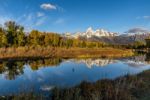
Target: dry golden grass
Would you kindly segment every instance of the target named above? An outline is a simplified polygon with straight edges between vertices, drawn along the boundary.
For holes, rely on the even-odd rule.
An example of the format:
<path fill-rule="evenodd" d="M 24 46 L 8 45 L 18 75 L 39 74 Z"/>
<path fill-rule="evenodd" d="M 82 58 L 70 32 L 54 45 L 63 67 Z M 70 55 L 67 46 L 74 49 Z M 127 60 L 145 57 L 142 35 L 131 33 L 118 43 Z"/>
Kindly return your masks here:
<path fill-rule="evenodd" d="M 122 50 L 122 49 L 106 48 L 72 48 L 68 49 L 62 48 L 62 49 L 60 48 L 58 49 L 57 50 L 57 54 L 55 55 L 60 56 L 65 58 L 70 57 L 70 58 L 73 57 L 121 57 L 132 56 L 134 53 L 133 54 L 132 50 L 128 50 L 126 49 Z"/>
<path fill-rule="evenodd" d="M 110 58 L 117 57 L 121 57 L 132 56 L 134 53 L 133 54 L 132 50 L 124 49 L 105 48 L 70 48 L 66 49 L 68 48 L 52 47 L 42 47 L 38 46 L 40 47 L 22 47 L 12 48 L 14 47 L 8 48 L 0 48 L 0 59 L 17 58 L 29 58 L 42 57 L 46 58 L 44 57 L 55 57 L 66 58 L 70 58 L 77 57 L 75 58 L 86 57 L 112 57 Z"/>

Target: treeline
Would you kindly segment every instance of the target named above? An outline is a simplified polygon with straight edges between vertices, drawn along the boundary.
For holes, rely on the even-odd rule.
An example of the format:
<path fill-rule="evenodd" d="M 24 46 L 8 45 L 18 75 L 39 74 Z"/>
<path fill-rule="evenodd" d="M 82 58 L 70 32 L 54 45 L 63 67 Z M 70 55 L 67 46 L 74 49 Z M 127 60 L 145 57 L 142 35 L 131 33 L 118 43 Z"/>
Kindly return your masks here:
<path fill-rule="evenodd" d="M 28 46 L 45 46 L 62 47 L 102 47 L 106 46 L 106 44 L 101 42 L 96 42 L 84 41 L 76 39 L 71 39 L 60 37 L 62 36 L 56 33 L 53 33 L 41 32 L 37 30 L 33 30 L 29 33 L 28 34 L 24 32 L 24 27 L 15 23 L 16 22 L 11 21 L 4 23 L 4 27 L 0 27 L 0 47 L 11 47 Z"/>
<path fill-rule="evenodd" d="M 145 42 L 141 41 L 136 41 L 134 42 L 129 44 L 123 45 L 122 44 L 122 48 L 131 49 L 143 49 L 147 48 L 147 46 Z M 120 44 L 119 46 L 121 46 Z M 115 46 L 115 45 L 114 44 L 114 46 Z"/>
<path fill-rule="evenodd" d="M 133 49 L 137 49 L 146 48 L 146 44 L 145 43 L 140 41 L 136 41 L 135 43 L 122 45 L 118 44 L 109 44 L 102 42 L 98 42 L 83 40 L 75 39 L 65 38 L 60 35 L 60 34 L 49 32 L 41 32 L 37 30 L 32 30 L 31 32 L 27 33 L 24 31 L 24 27 L 15 23 L 14 21 L 7 21 L 3 26 L 5 27 L 0 27 L 0 47 L 12 47 L 29 46 L 35 46 L 33 47 L 40 46 L 44 46 L 61 47 L 68 47 L 66 48 L 73 47 L 87 48 L 91 48 L 95 47 L 98 48 L 105 47 L 120 48 Z"/>

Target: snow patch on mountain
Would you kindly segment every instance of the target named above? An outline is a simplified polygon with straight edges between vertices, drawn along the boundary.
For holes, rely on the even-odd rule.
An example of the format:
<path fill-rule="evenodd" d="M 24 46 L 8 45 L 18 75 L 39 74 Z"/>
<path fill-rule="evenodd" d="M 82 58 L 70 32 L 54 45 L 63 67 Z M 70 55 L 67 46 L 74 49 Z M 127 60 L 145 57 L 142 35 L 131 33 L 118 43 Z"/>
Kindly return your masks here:
<path fill-rule="evenodd" d="M 111 37 L 119 35 L 117 33 L 109 32 L 103 29 L 98 29 L 94 31 L 92 28 L 93 27 L 89 27 L 85 32 L 78 32 L 74 34 L 66 33 L 65 36 L 70 37 L 68 36 L 75 38 L 84 37 L 88 38 L 92 38 L 93 36 L 98 37 Z"/>

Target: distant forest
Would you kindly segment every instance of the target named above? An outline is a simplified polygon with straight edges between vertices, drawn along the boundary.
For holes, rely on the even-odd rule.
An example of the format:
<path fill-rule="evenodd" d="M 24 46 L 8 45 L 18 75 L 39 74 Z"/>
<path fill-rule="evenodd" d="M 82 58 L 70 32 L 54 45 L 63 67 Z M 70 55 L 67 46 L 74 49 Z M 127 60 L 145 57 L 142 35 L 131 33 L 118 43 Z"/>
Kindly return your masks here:
<path fill-rule="evenodd" d="M 125 48 L 142 48 L 146 45 L 141 42 L 137 41 L 133 44 L 121 45 L 114 45 L 101 42 L 89 41 L 82 40 L 78 39 L 72 39 L 63 37 L 59 34 L 50 32 L 41 32 L 37 30 L 33 30 L 27 34 L 26 32 L 25 34 L 24 28 L 23 26 L 16 24 L 17 23 L 13 21 L 9 21 L 4 24 L 4 27 L 0 27 L 0 47 L 12 47 L 29 46 L 45 46 L 62 47 L 68 47 L 66 48 L 73 47 L 79 47 L 83 48 L 87 47 L 90 48 L 94 47 L 98 48 L 105 47 Z"/>

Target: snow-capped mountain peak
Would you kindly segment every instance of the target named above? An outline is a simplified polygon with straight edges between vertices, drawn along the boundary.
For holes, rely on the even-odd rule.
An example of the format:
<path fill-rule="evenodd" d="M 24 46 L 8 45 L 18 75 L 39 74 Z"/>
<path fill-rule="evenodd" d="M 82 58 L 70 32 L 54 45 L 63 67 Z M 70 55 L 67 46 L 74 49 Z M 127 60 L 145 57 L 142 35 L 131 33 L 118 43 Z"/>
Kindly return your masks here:
<path fill-rule="evenodd" d="M 81 33 L 79 32 L 74 34 L 73 37 L 78 38 L 79 37 L 83 37 L 90 38 L 94 36 L 97 37 L 103 37 L 116 36 L 116 34 L 111 32 L 109 32 L 103 29 L 98 29 L 94 31 L 92 28 L 93 27 L 89 27 L 86 31 L 86 32 Z"/>
<path fill-rule="evenodd" d="M 93 27 L 89 27 L 86 31 L 86 33 L 93 33 L 94 32 L 92 28 Z"/>
<path fill-rule="evenodd" d="M 67 33 L 63 36 L 70 38 L 68 37 L 73 38 L 79 38 L 80 37 L 87 38 L 98 37 L 96 38 L 107 37 L 111 37 L 118 36 L 118 34 L 116 33 L 110 32 L 103 29 L 92 30 L 94 29 L 92 27 L 88 27 L 90 28 L 86 28 L 88 29 L 84 32 L 77 32 L 73 34 L 68 35 L 68 33 Z"/>

